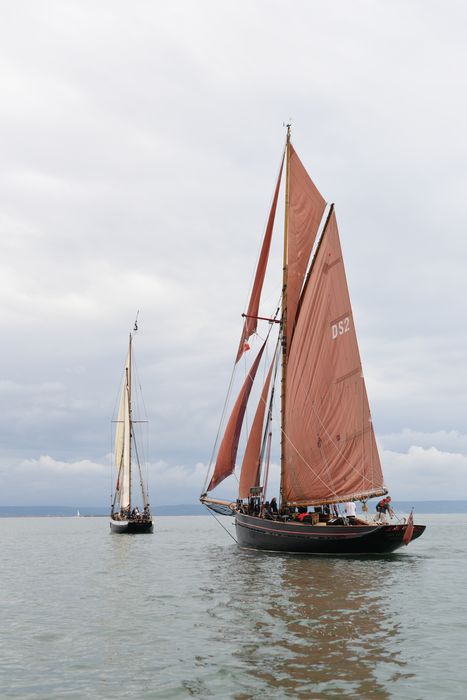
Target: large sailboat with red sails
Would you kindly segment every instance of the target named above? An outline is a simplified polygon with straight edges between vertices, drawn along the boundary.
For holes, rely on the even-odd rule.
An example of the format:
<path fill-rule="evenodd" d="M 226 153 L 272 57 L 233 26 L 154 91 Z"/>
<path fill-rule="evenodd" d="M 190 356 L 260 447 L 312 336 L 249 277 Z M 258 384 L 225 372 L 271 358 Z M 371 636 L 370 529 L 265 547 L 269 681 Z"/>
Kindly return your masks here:
<path fill-rule="evenodd" d="M 426 527 L 413 523 L 413 516 L 386 518 L 355 517 L 355 504 L 360 503 L 364 514 L 368 511 L 368 501 L 387 494 L 371 416 L 348 289 L 334 205 L 327 204 L 305 169 L 292 144 L 289 125 L 277 181 L 235 359 L 234 374 L 245 365 L 245 375 L 221 438 L 217 442 L 200 501 L 214 512 L 235 517 L 236 539 L 240 546 L 254 549 L 315 554 L 353 555 L 382 554 L 392 552 L 418 538 Z M 272 314 L 260 307 L 279 200 L 282 196 L 284 213 L 282 270 L 278 270 L 278 292 L 280 303 Z M 279 504 L 267 494 L 275 428 L 280 464 Z M 246 437 L 238 479 L 238 493 L 231 500 L 217 496 L 221 483 L 236 472 L 241 434 Z M 247 408 L 256 392 L 251 430 L 246 429 Z M 250 363 L 250 345 L 260 345 Z M 254 386 L 261 375 L 263 386 Z"/>

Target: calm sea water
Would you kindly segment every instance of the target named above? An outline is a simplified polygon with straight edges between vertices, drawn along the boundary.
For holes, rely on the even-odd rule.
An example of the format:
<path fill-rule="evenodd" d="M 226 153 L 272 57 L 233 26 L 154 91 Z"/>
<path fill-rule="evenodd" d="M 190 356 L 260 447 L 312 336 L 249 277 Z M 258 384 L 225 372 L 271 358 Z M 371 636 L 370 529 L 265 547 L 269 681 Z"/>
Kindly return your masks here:
<path fill-rule="evenodd" d="M 255 553 L 239 549 L 212 517 L 159 517 L 155 535 L 109 535 L 107 518 L 0 519 L 1 572 L 0 697 L 33 700 L 148 698 L 256 698 L 449 699 L 465 698 L 467 685 L 467 622 L 465 584 L 467 577 L 467 515 L 437 515 L 418 518 L 429 526 L 424 536 L 401 553 L 369 559 L 310 558 L 291 555 Z M 222 523 L 233 533 L 231 519 L 223 518 Z"/>

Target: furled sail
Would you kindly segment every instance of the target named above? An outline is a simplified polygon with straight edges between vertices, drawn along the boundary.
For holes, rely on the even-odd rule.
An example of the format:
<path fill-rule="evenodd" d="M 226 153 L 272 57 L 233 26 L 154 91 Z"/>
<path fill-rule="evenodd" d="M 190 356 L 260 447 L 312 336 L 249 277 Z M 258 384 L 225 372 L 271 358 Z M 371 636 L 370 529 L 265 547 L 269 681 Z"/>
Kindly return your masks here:
<path fill-rule="evenodd" d="M 207 490 L 210 491 L 218 485 L 234 471 L 237 452 L 240 435 L 246 408 L 251 390 L 267 340 L 262 346 L 245 379 L 227 424 L 223 439 L 220 446 L 213 474 Z"/>
<path fill-rule="evenodd" d="M 291 346 L 291 340 L 294 330 L 300 294 L 315 239 L 326 205 L 325 201 L 307 173 L 294 149 L 290 143 L 289 180 L 289 198 L 287 264 L 287 316 L 286 323 L 287 331 L 286 346 L 289 353 Z"/>
<path fill-rule="evenodd" d="M 270 212 L 262 245 L 250 299 L 247 310 L 236 359 L 236 363 L 241 358 L 244 352 L 246 343 L 250 337 L 256 330 L 260 299 L 266 271 L 270 248 L 279 192 L 283 166 L 283 158 L 281 165 Z"/>
<path fill-rule="evenodd" d="M 130 351 L 125 365 L 125 375 L 120 397 L 115 438 L 114 453 L 115 463 L 118 474 L 118 500 L 121 509 L 129 508 L 130 502 L 130 450 L 131 430 L 129 410 L 129 383 L 130 361 Z"/>
<path fill-rule="evenodd" d="M 250 493 L 250 488 L 259 485 L 259 477 L 264 419 L 270 383 L 273 369 L 275 362 L 274 358 L 265 381 L 255 415 L 248 440 L 242 464 L 239 486 L 239 498 L 248 498 Z"/>
<path fill-rule="evenodd" d="M 304 288 L 287 366 L 284 450 L 283 498 L 285 502 L 300 504 L 331 502 L 371 497 L 385 493 L 381 467 L 372 424 L 347 285 L 336 220 L 334 211 L 330 217 L 317 251 L 310 276 Z"/>

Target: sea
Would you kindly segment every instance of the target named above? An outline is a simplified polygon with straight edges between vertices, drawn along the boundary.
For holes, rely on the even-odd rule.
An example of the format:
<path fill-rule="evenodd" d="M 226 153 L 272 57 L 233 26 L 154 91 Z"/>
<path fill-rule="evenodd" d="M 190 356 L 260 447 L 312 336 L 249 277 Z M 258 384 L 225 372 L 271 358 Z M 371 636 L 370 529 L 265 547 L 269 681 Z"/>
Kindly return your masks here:
<path fill-rule="evenodd" d="M 428 525 L 424 535 L 396 554 L 366 558 L 315 557 L 250 551 L 237 547 L 232 519 L 207 516 L 157 517 L 154 535 L 110 535 L 107 517 L 0 518 L 1 577 L 0 598 L 0 697 L 27 700 L 80 700 L 228 698 L 236 700 L 281 698 L 387 700 L 465 699 L 467 692 L 467 514 L 432 514 L 415 519 Z"/>

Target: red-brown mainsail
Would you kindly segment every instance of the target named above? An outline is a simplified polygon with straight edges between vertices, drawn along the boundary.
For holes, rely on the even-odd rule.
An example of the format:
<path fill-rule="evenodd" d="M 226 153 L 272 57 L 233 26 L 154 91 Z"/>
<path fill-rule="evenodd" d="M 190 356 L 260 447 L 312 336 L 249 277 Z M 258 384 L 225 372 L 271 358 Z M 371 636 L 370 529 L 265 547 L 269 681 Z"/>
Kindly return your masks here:
<path fill-rule="evenodd" d="M 364 499 L 385 493 L 379 456 L 373 430 L 345 273 L 336 219 L 333 211 L 323 233 L 308 282 L 302 294 L 299 312 L 287 363 L 286 399 L 285 470 L 283 488 L 284 497 L 287 502 L 299 505 Z"/>

